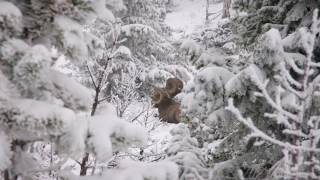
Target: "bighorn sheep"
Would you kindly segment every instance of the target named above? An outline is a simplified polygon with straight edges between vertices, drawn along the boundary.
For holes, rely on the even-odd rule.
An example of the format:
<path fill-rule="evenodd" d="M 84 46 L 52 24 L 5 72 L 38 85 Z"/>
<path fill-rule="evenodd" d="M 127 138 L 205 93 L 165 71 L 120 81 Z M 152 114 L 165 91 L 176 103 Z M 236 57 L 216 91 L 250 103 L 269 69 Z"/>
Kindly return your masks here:
<path fill-rule="evenodd" d="M 166 87 L 164 88 L 155 88 L 152 97 L 152 102 L 154 105 L 154 107 L 158 108 L 159 115 L 161 120 L 170 123 L 179 123 L 181 110 L 180 112 L 180 104 L 176 102 L 171 98 L 175 97 L 178 93 L 180 93 L 183 87 L 183 82 L 180 80 L 176 78 L 170 78 L 167 80 Z"/>

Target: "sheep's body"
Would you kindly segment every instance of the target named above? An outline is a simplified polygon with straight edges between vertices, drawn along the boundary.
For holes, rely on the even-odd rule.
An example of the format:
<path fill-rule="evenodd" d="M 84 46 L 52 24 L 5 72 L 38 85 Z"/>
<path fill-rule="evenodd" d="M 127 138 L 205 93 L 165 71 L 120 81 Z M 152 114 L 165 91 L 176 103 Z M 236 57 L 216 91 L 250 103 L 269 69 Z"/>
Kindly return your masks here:
<path fill-rule="evenodd" d="M 158 108 L 160 119 L 162 121 L 170 123 L 179 123 L 181 110 L 180 109 L 180 104 L 171 99 L 175 96 L 179 93 L 180 93 L 183 87 L 183 82 L 180 80 L 176 78 L 171 78 L 167 80 L 166 87 L 164 88 L 156 88 L 154 89 L 154 93 L 152 97 L 152 102 L 154 105 L 154 107 Z"/>
<path fill-rule="evenodd" d="M 180 108 L 180 104 L 176 102 L 173 99 L 167 98 L 166 99 L 161 102 L 161 103 L 157 105 L 160 118 L 160 120 L 165 122 L 172 123 L 179 123 L 180 117 L 180 112 L 181 114 Z"/>

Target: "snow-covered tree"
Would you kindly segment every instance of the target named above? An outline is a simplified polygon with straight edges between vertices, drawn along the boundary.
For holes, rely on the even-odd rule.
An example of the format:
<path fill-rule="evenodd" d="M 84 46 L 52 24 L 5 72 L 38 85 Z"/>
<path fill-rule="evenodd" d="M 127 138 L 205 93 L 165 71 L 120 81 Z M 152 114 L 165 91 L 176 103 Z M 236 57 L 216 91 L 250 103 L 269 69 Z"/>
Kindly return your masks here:
<path fill-rule="evenodd" d="M 241 166 L 244 162 L 248 162 L 246 157 L 252 157 L 252 162 L 254 162 L 254 156 L 247 154 L 241 157 L 239 161 L 234 159 L 239 158 L 239 152 L 245 151 L 245 144 L 241 138 L 246 133 L 237 131 L 242 128 L 238 126 L 240 123 L 231 118 L 231 114 L 225 110 L 228 98 L 225 84 L 238 72 L 245 68 L 249 62 L 242 56 L 239 48 L 236 43 L 236 39 L 232 31 L 232 22 L 228 19 L 224 19 L 218 21 L 208 22 L 200 32 L 200 34 L 192 35 L 190 39 L 181 42 L 181 49 L 188 60 L 192 59 L 192 62 L 196 67 L 190 79 L 184 88 L 184 92 L 181 95 L 181 102 L 183 113 L 182 122 L 187 124 L 190 132 L 190 136 L 197 140 L 196 148 L 202 152 L 200 157 L 203 161 L 202 176 L 198 176 L 194 179 L 227 179 L 238 178 Z"/>
<path fill-rule="evenodd" d="M 121 31 L 121 37 L 126 40 L 122 44 L 130 49 L 138 65 L 138 69 L 142 72 L 138 80 L 142 82 L 140 89 L 147 97 L 152 87 L 159 84 L 163 85 L 167 78 L 176 76 L 178 72 L 184 69 L 177 66 L 171 66 L 174 64 L 182 64 L 181 59 L 177 57 L 178 53 L 175 52 L 175 47 L 171 45 L 167 37 L 171 31 L 164 23 L 164 19 L 166 15 L 166 0 L 128 0 L 123 2 L 125 3 L 127 11 L 121 16 L 124 24 Z M 182 75 L 178 75 L 180 79 Z"/>
<path fill-rule="evenodd" d="M 34 175 L 39 172 L 58 171 L 60 176 L 64 176 L 61 172 L 64 164 L 69 157 L 75 160 L 83 156 L 85 152 L 94 154 L 98 161 L 104 161 L 110 158 L 114 151 L 120 151 L 132 144 L 143 144 L 146 140 L 146 133 L 142 128 L 118 118 L 116 111 L 109 103 L 93 109 L 96 98 L 92 98 L 92 92 L 73 79 L 54 69 L 54 65 L 60 55 L 64 55 L 76 65 L 82 64 L 86 60 L 96 54 L 96 50 L 105 46 L 95 34 L 85 29 L 84 25 L 92 23 L 97 17 L 114 23 L 115 19 L 110 9 L 119 8 L 119 2 L 102 0 L 92 1 L 42 1 L 38 0 L 26 1 L 13 1 L 0 1 L 0 118 L 0 165 L 1 175 L 5 180 L 14 179 L 34 179 Z M 43 168 L 32 156 L 32 146 L 37 142 L 51 143 L 53 150 L 59 157 L 59 162 L 51 164 L 49 168 Z M 136 172 L 137 177 L 150 177 L 144 170 L 158 165 L 148 165 L 142 164 L 135 171 L 129 168 L 128 162 L 121 168 Z M 175 179 L 174 164 L 170 165 L 170 170 L 162 169 L 164 174 L 168 173 L 167 179 Z M 157 179 L 163 179 L 163 174 L 151 176 Z M 122 51 L 117 48 L 115 55 L 120 55 Z M 97 86 L 100 80 L 95 81 Z"/>
<path fill-rule="evenodd" d="M 86 83 L 95 90 L 95 102 L 93 107 L 105 101 L 110 102 L 116 106 L 117 114 L 121 117 L 125 116 L 126 119 L 130 121 L 137 118 L 127 116 L 127 111 L 131 104 L 139 102 L 146 104 L 144 101 L 151 101 L 148 97 L 150 91 L 154 84 L 158 83 L 158 77 L 162 83 L 168 78 L 176 75 L 187 78 L 185 69 L 180 67 L 167 65 L 167 58 L 171 58 L 172 48 L 165 38 L 163 30 L 159 27 L 165 26 L 161 22 L 164 17 L 164 5 L 162 1 L 148 2 L 150 1 L 137 1 L 133 3 L 132 1 L 124 1 L 125 10 L 121 9 L 115 10 L 116 22 L 110 22 L 99 19 L 87 29 L 99 36 L 104 46 L 99 50 L 97 54 L 88 59 L 84 66 L 83 70 L 87 72 L 87 76 L 84 78 Z M 83 159 L 82 163 L 83 175 L 86 167 L 88 160 L 88 153 Z M 164 73 L 164 74 L 159 73 L 160 67 Z M 115 157 L 122 156 L 120 152 Z M 138 151 L 137 156 L 140 156 Z"/>
<path fill-rule="evenodd" d="M 59 51 L 59 53 L 65 53 L 70 59 L 81 61 L 80 57 L 84 57 L 89 55 L 95 47 L 95 37 L 91 36 L 82 31 L 81 24 L 85 23 L 98 15 L 104 18 L 112 19 L 113 17 L 106 8 L 98 8 L 96 3 L 87 3 L 55 2 L 31 1 L 33 2 L 21 1 L 1 1 L 1 6 L 0 11 L 2 24 L 0 33 L 1 47 L 0 45 L 1 67 L 1 128 L 4 146 L 2 166 L 1 170 L 5 170 L 4 175 L 6 179 L 21 176 L 29 176 L 30 172 L 34 171 L 38 168 L 33 166 L 32 159 L 28 151 L 28 146 L 36 141 L 53 141 L 58 143 L 59 139 L 67 132 L 69 127 L 76 119 L 76 112 L 80 110 L 85 110 L 89 108 L 88 102 L 91 98 L 90 91 L 78 83 L 52 68 L 57 58 L 51 49 L 54 45 Z"/>
<path fill-rule="evenodd" d="M 279 31 L 274 29 L 270 30 L 261 37 L 261 46 L 257 47 L 253 56 L 255 64 L 255 68 L 251 67 L 252 71 L 246 75 L 254 88 L 252 92 L 252 98 L 262 101 L 270 108 L 260 111 L 263 116 L 260 120 L 247 114 L 243 114 L 241 105 L 237 100 L 229 99 L 229 105 L 227 108 L 237 119 L 252 131 L 251 137 L 263 143 L 273 144 L 282 149 L 283 157 L 281 164 L 276 164 L 270 175 L 272 179 L 319 179 L 319 163 L 318 159 L 320 150 L 319 145 L 319 112 L 318 108 L 319 74 L 317 58 L 314 52 L 319 43 L 320 21 L 318 18 L 318 11 L 314 10 L 312 24 L 310 28 L 303 27 L 282 39 Z M 245 83 L 237 83 L 240 79 L 238 78 L 229 83 L 228 89 L 232 91 L 232 94 L 239 94 Z M 261 123 L 266 122 L 273 123 L 276 128 L 265 131 L 266 129 L 261 128 Z M 234 104 L 240 108 L 237 109 Z"/>
<path fill-rule="evenodd" d="M 165 34 L 170 33 L 168 26 L 164 24 L 164 20 L 166 16 L 166 6 L 167 0 L 149 0 L 151 1 L 143 0 L 133 0 L 135 1 L 124 0 L 124 4 L 126 5 L 127 10 L 122 18 L 126 25 L 127 24 L 143 24 L 151 27 L 161 34 Z"/>
<path fill-rule="evenodd" d="M 320 6 L 316 0 L 291 0 L 293 1 L 277 0 L 274 1 L 266 0 L 246 1 L 242 0 L 233 0 L 233 7 L 237 13 L 237 15 L 233 21 L 236 25 L 234 27 L 237 33 L 241 38 L 241 42 L 247 45 L 254 43 L 258 37 L 272 28 L 278 29 L 283 37 L 295 31 L 297 27 L 307 26 L 310 25 L 313 10 Z"/>
<path fill-rule="evenodd" d="M 191 136 L 196 137 L 200 146 L 208 152 L 208 162 L 215 163 L 213 173 L 217 176 L 223 176 L 224 169 L 220 165 L 226 167 L 231 174 L 229 178 L 235 178 L 240 177 L 239 172 L 246 178 L 265 178 L 269 172 L 270 167 L 280 160 L 282 156 L 281 149 L 277 146 L 260 138 L 252 138 L 248 135 L 248 130 L 243 124 L 239 123 L 231 113 L 225 110 L 228 98 L 233 97 L 236 105 L 245 116 L 252 117 L 255 121 L 256 126 L 266 132 L 271 132 L 272 136 L 284 140 L 288 137 L 282 133 L 282 126 L 274 123 L 264 116 L 264 112 L 270 112 L 274 109 L 262 99 L 256 97 L 254 92 L 258 90 L 256 85 L 251 79 L 252 76 L 262 80 L 267 76 L 270 80 L 268 87 L 268 91 L 273 96 L 278 83 L 283 81 L 273 77 L 283 76 L 284 72 L 279 70 L 278 62 L 283 60 L 284 55 L 279 54 L 279 44 L 272 39 L 272 33 L 259 37 L 254 51 L 249 53 L 242 57 L 240 48 L 244 48 L 243 44 L 236 42 L 231 29 L 231 25 L 239 27 L 242 25 L 232 24 L 225 19 L 216 29 L 209 29 L 208 27 L 204 33 L 206 49 L 195 63 L 201 69 L 196 74 L 192 81 L 187 84 L 182 101 L 183 110 L 190 128 Z M 286 53 L 291 53 L 290 57 L 294 55 L 297 60 L 296 53 L 304 54 L 305 51 L 295 46 L 290 48 L 286 45 L 284 48 Z M 296 72 L 286 64 L 287 72 L 296 78 Z M 315 43 L 313 57 L 317 59 L 317 51 L 318 43 Z M 288 44 L 300 44 L 296 42 L 287 42 Z M 246 46 L 244 52 L 251 49 Z M 223 53 L 217 54 L 218 50 Z M 233 46 L 236 48 L 227 48 Z M 235 53 L 238 57 L 233 56 Z M 226 54 L 230 54 L 229 58 Z M 296 40 L 301 38 L 297 37 Z"/>
<path fill-rule="evenodd" d="M 208 179 L 208 171 L 207 166 L 205 162 L 205 155 L 198 146 L 198 143 L 196 139 L 191 137 L 188 127 L 184 124 L 180 124 L 173 128 L 170 132 L 173 137 L 169 143 L 166 152 L 168 156 L 168 160 L 175 162 L 179 165 L 179 180 L 185 180 L 194 179 L 198 180 L 203 179 Z"/>

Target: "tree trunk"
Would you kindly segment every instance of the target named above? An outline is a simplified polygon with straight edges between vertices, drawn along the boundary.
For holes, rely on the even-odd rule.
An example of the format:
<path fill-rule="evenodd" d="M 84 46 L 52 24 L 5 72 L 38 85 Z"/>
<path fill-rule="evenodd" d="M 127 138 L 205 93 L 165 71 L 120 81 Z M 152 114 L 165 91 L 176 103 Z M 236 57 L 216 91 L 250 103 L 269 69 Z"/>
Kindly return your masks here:
<path fill-rule="evenodd" d="M 89 159 L 89 153 L 86 153 L 82 160 L 81 164 L 80 165 L 80 176 L 85 176 L 87 172 L 87 163 Z M 99 103 L 99 97 L 100 91 L 100 87 L 97 87 L 95 96 L 93 106 L 92 104 L 91 116 L 93 116 L 95 114 L 97 107 Z"/>
<path fill-rule="evenodd" d="M 85 176 L 87 172 L 87 168 L 88 170 L 87 165 L 87 164 L 89 157 L 89 153 L 87 153 L 86 152 L 85 157 L 84 156 L 80 165 L 80 169 L 81 167 L 80 172 L 80 176 Z"/>
<path fill-rule="evenodd" d="M 224 0 L 223 5 L 223 11 L 222 18 L 229 18 L 230 16 L 231 1 L 232 0 Z"/>
<path fill-rule="evenodd" d="M 4 172 L 4 180 L 10 180 L 9 172 L 10 171 L 6 170 Z"/>
<path fill-rule="evenodd" d="M 206 0 L 206 22 L 208 22 L 209 18 L 209 0 Z"/>
<path fill-rule="evenodd" d="M 98 82 L 96 87 L 95 88 L 95 96 L 94 101 L 92 105 L 91 114 L 91 116 L 94 116 L 95 113 L 100 102 L 99 103 L 99 98 L 103 82 L 102 82 L 104 78 L 106 71 L 107 68 L 111 59 L 112 58 L 108 57 L 105 65 L 103 71 L 99 74 L 98 78 Z M 87 173 L 87 168 L 88 170 L 87 163 L 89 159 L 89 153 L 86 153 L 81 162 L 80 167 L 80 176 L 85 176 Z"/>

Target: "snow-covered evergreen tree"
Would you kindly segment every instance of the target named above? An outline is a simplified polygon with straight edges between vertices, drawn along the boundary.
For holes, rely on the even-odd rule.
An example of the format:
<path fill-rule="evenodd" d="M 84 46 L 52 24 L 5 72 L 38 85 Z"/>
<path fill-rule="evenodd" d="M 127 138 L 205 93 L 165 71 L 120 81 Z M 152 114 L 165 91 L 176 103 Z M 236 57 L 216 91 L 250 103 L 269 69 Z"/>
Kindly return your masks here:
<path fill-rule="evenodd" d="M 198 146 L 198 143 L 196 139 L 191 137 L 188 127 L 184 124 L 180 124 L 173 128 L 170 133 L 173 137 L 169 143 L 166 152 L 169 157 L 168 160 L 175 162 L 179 165 L 179 180 L 200 179 L 208 179 L 208 171 L 207 166 L 205 160 L 205 155 Z"/>
<path fill-rule="evenodd" d="M 251 75 L 250 79 L 257 88 L 257 92 L 253 94 L 258 98 L 262 98 L 271 108 L 263 112 L 265 122 L 268 119 L 281 128 L 267 132 L 255 125 L 260 123 L 253 117 L 245 118 L 239 110 L 235 108 L 232 99 L 229 100 L 229 105 L 227 109 L 231 111 L 239 121 L 243 123 L 253 132 L 251 136 L 262 140 L 278 146 L 283 150 L 283 164 L 275 168 L 276 172 L 272 175 L 274 179 L 319 179 L 318 160 L 320 149 L 318 145 L 319 137 L 318 138 L 319 125 L 318 116 L 319 116 L 317 96 L 318 88 L 318 76 L 319 76 L 317 60 L 313 53 L 316 45 L 319 41 L 317 35 L 320 32 L 318 14 L 316 9 L 313 16 L 313 23 L 310 29 L 306 28 L 302 28 L 282 39 L 278 30 L 272 29 L 263 35 L 263 47 L 269 50 L 257 50 L 254 57 L 258 67 L 256 73 Z M 270 71 L 268 72 L 266 66 Z M 272 74 L 271 72 L 277 72 Z"/>
<path fill-rule="evenodd" d="M 291 0 L 293 1 L 277 0 L 274 1 L 266 0 L 246 1 L 242 0 L 234 0 L 233 7 L 237 13 L 234 19 L 235 25 L 234 27 L 238 34 L 240 35 L 242 43 L 249 45 L 255 42 L 259 36 L 266 32 L 270 29 L 273 28 L 277 29 L 281 32 L 281 36 L 284 37 L 289 34 L 295 31 L 297 27 L 310 26 L 311 21 L 312 17 L 312 13 L 315 8 L 319 7 L 319 3 L 315 0 Z"/>
<path fill-rule="evenodd" d="M 115 18 L 110 9 L 117 9 L 122 5 L 118 2 L 101 0 L 93 1 L 41 1 L 37 0 L 27 1 L 0 1 L 0 88 L 0 140 L 1 144 L 0 151 L 0 165 L 1 175 L 5 180 L 14 179 L 34 179 L 37 172 L 48 173 L 52 171 L 58 171 L 60 176 L 66 176 L 61 173 L 63 166 L 68 158 L 77 159 L 83 156 L 86 151 L 95 155 L 98 161 L 103 161 L 111 157 L 113 152 L 123 150 L 131 144 L 143 144 L 146 140 L 146 132 L 141 128 L 118 118 L 116 111 L 110 104 L 105 104 L 93 110 L 96 112 L 92 114 L 92 92 L 73 79 L 53 68 L 59 56 L 63 55 L 77 65 L 82 63 L 90 57 L 96 54 L 96 50 L 105 46 L 94 33 L 85 30 L 84 25 L 89 24 L 98 17 L 107 21 L 114 22 Z M 56 164 L 51 164 L 49 168 L 44 168 L 31 156 L 33 144 L 37 142 L 50 142 L 55 152 L 62 159 Z M 136 177 L 151 177 L 146 170 L 158 165 L 141 164 L 135 170 L 129 169 L 134 164 L 126 163 L 122 168 L 124 172 L 136 171 Z M 152 178 L 161 179 L 168 172 L 166 179 L 175 179 L 175 165 L 171 164 L 169 169 L 164 169 L 160 174 L 151 174 Z M 128 51 L 124 48 L 118 48 L 117 55 Z M 87 114 L 89 110 L 93 116 Z M 164 168 L 166 165 L 159 165 Z"/>
<path fill-rule="evenodd" d="M 262 79 L 269 77 L 270 81 L 267 88 L 272 98 L 276 90 L 277 84 L 283 80 L 276 79 L 280 76 L 284 76 L 285 71 L 280 71 L 279 65 L 279 61 L 284 61 L 286 56 L 278 52 L 281 44 L 274 41 L 272 31 L 262 37 L 257 33 L 257 42 L 253 52 L 250 52 L 243 57 L 239 56 L 229 60 L 225 56 L 215 56 L 212 52 L 208 51 L 212 47 L 223 47 L 230 42 L 240 51 L 228 52 L 228 48 L 222 48 L 227 54 L 236 52 L 242 54 L 240 48 L 244 48 L 243 44 L 234 41 L 231 30 L 218 28 L 214 30 L 206 30 L 204 36 L 205 44 L 208 49 L 200 57 L 198 61 L 200 69 L 198 73 L 195 75 L 194 80 L 187 85 L 182 103 L 187 120 L 191 130 L 191 135 L 197 138 L 203 148 L 207 149 L 209 157 L 208 161 L 215 163 L 213 173 L 217 176 L 223 176 L 224 168 L 218 166 L 224 166 L 229 173 L 229 178 L 240 178 L 240 174 L 247 178 L 255 178 L 259 179 L 264 178 L 268 175 L 270 167 L 280 160 L 282 156 L 281 149 L 277 146 L 271 143 L 255 137 L 247 136 L 248 130 L 245 126 L 237 121 L 231 113 L 225 110 L 228 97 L 233 97 L 236 105 L 244 115 L 252 117 L 255 121 L 256 126 L 263 130 L 282 140 L 288 137 L 282 132 L 283 128 L 282 125 L 275 124 L 263 115 L 264 113 L 272 111 L 272 106 L 256 96 L 254 92 L 258 90 L 255 84 L 252 80 L 252 77 Z M 303 39 L 298 37 L 293 41 L 289 42 L 284 48 L 291 58 L 297 59 L 297 53 L 305 54 L 303 48 L 298 48 L 292 44 L 302 44 L 297 43 L 298 39 Z M 289 68 L 292 64 L 286 65 L 287 73 L 296 78 L 297 73 L 291 68 Z M 318 43 L 315 43 L 313 57 L 317 60 L 317 51 Z M 260 19 L 254 21 L 254 23 L 259 24 L 266 22 Z M 235 23 L 232 25 L 240 29 L 241 25 Z M 228 27 L 228 23 L 224 23 L 223 27 Z M 217 54 L 217 49 L 214 49 L 213 53 Z M 244 52 L 249 49 L 246 45 Z M 297 26 L 289 31 L 293 32 Z M 255 36 L 248 35 L 249 39 Z M 252 9 L 255 6 L 247 6 Z M 280 5 L 274 8 L 282 8 Z M 249 54 L 250 58 L 245 59 Z M 269 16 L 265 16 L 261 18 L 266 18 Z M 305 25 L 309 27 L 310 23 Z M 227 176 L 220 179 L 228 178 Z M 307 2 L 306 6 L 310 6 Z M 292 98 L 288 96 L 288 100 Z M 290 102 L 286 104 L 294 104 Z"/>
<path fill-rule="evenodd" d="M 138 68 L 143 74 L 137 79 L 142 82 L 140 89 L 144 94 L 151 91 L 150 87 L 162 85 L 163 86 L 167 78 L 174 77 L 183 78 L 186 74 L 186 67 L 175 66 L 173 65 L 183 63 L 180 58 L 177 58 L 178 53 L 175 52 L 175 49 L 168 40 L 168 36 L 171 32 L 167 25 L 163 23 L 166 15 L 166 0 L 134 0 L 136 1 L 126 0 L 124 2 L 127 10 L 121 17 L 124 23 L 121 32 L 122 32 L 121 37 L 126 39 L 124 40 L 123 45 L 129 48 L 136 60 L 135 64 L 139 64 Z M 188 75 L 184 78 L 189 78 Z"/>
<path fill-rule="evenodd" d="M 172 48 L 164 35 L 166 34 L 160 27 L 164 26 L 162 21 L 165 15 L 163 1 L 157 1 L 153 2 L 145 1 L 130 2 L 124 1 L 125 9 L 114 10 L 117 17 L 115 22 L 110 22 L 99 19 L 87 29 L 92 32 L 100 37 L 104 45 L 95 56 L 89 58 L 83 69 L 88 73 L 84 81 L 95 90 L 96 96 L 94 106 L 98 105 L 105 101 L 110 102 L 116 106 L 117 114 L 121 117 L 126 116 L 128 109 L 132 103 L 142 102 L 139 104 L 150 104 L 149 94 L 154 85 L 165 82 L 166 78 L 178 75 L 182 77 L 188 78 L 186 70 L 180 67 L 172 65 L 168 65 L 168 60 L 159 58 L 171 58 Z M 81 169 L 86 169 L 88 159 L 88 155 L 84 157 Z M 138 118 L 132 117 L 124 117 L 130 121 L 135 120 Z M 138 157 L 143 156 L 138 152 L 134 151 Z M 115 157 L 123 156 L 120 151 Z M 152 159 L 150 158 L 137 158 L 140 160 Z M 136 147 L 142 149 L 146 149 L 143 147 Z M 167 51 L 163 53 L 163 48 Z M 145 113 L 138 112 L 141 115 Z M 153 122 L 156 127 L 157 123 Z M 158 48 L 162 49 L 160 52 Z"/>

